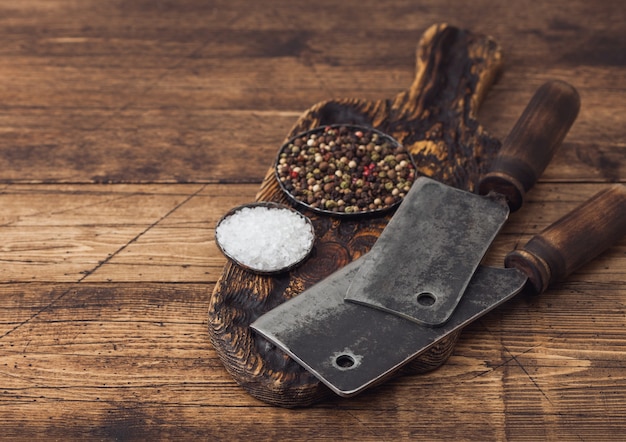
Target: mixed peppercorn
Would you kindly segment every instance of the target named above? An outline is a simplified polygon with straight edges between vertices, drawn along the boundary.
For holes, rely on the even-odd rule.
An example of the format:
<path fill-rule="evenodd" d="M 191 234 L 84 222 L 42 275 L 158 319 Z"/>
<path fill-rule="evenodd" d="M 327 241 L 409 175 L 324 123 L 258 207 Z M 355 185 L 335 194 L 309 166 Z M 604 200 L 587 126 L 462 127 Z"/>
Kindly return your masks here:
<path fill-rule="evenodd" d="M 338 213 L 355 214 L 386 209 L 400 202 L 411 186 L 415 178 L 415 167 L 408 152 L 393 139 L 375 130 L 351 126 L 327 126 L 300 135 L 286 143 L 280 150 L 276 168 L 277 176 L 283 188 L 296 200 L 316 210 Z"/>

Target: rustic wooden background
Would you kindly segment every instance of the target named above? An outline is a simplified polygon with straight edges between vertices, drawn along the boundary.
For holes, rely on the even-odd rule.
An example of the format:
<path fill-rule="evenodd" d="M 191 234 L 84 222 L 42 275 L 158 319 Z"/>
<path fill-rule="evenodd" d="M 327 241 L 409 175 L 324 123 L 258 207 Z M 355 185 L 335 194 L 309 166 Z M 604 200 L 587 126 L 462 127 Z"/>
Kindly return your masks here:
<path fill-rule="evenodd" d="M 407 88 L 414 76 L 416 42 L 428 25 L 444 22 L 492 35 L 504 48 L 505 70 L 480 112 L 480 122 L 498 138 L 506 134 L 536 88 L 547 79 L 558 78 L 577 86 L 583 103 L 580 115 L 563 146 L 522 212 L 515 214 L 491 250 L 488 261 L 497 266 L 508 251 L 611 182 L 626 180 L 626 11 L 621 2 L 609 0 L 503 1 L 335 1 L 0 0 L 0 437 L 19 439 L 81 439 L 120 440 L 175 439 L 236 440 L 240 439 L 467 440 L 577 440 L 620 439 L 626 432 L 626 239 L 539 298 L 519 297 L 466 329 L 446 366 L 427 375 L 400 378 L 352 399 L 332 399 L 310 408 L 289 410 L 269 406 L 248 396 L 225 371 L 208 341 L 206 306 L 225 261 L 214 244 L 213 227 L 221 215 L 236 204 L 252 201 L 280 143 L 302 111 L 321 100 L 345 97 L 382 98 Z"/>

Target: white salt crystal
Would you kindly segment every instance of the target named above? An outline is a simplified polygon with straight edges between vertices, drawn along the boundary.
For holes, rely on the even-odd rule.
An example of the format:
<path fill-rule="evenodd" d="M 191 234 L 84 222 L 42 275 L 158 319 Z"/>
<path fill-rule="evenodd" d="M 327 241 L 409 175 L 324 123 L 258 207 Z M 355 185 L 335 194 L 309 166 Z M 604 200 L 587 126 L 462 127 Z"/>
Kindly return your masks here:
<path fill-rule="evenodd" d="M 292 210 L 259 206 L 241 208 L 223 219 L 216 228 L 216 240 L 226 255 L 246 266 L 255 270 L 269 272 L 281 270 L 299 262 L 306 257 L 312 246 L 314 239 L 313 229 L 304 216 Z"/>

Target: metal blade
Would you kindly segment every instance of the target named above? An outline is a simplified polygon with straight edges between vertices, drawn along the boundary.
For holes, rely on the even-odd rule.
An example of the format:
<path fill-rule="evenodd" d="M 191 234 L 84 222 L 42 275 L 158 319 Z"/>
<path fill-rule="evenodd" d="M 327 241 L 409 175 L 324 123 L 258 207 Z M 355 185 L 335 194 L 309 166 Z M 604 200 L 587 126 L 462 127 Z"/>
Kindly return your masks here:
<path fill-rule="evenodd" d="M 345 299 L 387 311 L 422 324 L 441 325 L 450 318 L 481 260 L 495 237 L 508 217 L 509 207 L 502 202 L 467 192 L 421 176 L 415 183 L 371 250 L 364 258 L 356 275 L 346 290 Z"/>
<path fill-rule="evenodd" d="M 381 310 L 343 301 L 344 294 L 349 284 L 358 273 L 364 258 L 351 263 L 314 286 L 257 319 L 251 326 L 255 330 L 283 350 L 337 394 L 346 397 L 355 395 L 401 367 L 445 337 L 461 328 L 517 294 L 524 286 L 526 278 L 522 273 L 514 269 L 479 267 L 454 313 L 442 327 L 432 327 L 418 324 Z"/>

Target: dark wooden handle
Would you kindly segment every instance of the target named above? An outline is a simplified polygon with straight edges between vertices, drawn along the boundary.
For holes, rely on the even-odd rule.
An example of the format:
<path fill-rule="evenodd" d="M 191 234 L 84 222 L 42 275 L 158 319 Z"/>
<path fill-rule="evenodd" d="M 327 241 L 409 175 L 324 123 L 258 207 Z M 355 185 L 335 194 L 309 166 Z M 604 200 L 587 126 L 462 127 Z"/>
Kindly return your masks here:
<path fill-rule="evenodd" d="M 580 107 L 580 99 L 576 89 L 567 83 L 555 80 L 543 84 L 536 92 L 511 131 L 504 141 L 499 154 L 488 173 L 480 180 L 478 188 L 480 194 L 485 195 L 493 191 L 506 197 L 511 211 L 515 211 L 521 207 L 525 195 L 534 185 L 545 169 L 576 118 Z"/>
<path fill-rule="evenodd" d="M 519 269 L 528 276 L 529 282 L 537 293 L 542 293 L 552 283 L 564 278 L 581 266 L 591 260 L 626 234 L 626 186 L 617 184 L 600 192 L 535 236 L 521 249 L 510 252 L 505 259 L 505 266 Z"/>

